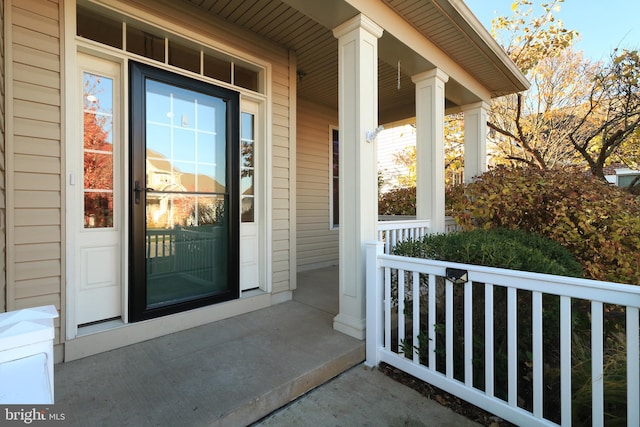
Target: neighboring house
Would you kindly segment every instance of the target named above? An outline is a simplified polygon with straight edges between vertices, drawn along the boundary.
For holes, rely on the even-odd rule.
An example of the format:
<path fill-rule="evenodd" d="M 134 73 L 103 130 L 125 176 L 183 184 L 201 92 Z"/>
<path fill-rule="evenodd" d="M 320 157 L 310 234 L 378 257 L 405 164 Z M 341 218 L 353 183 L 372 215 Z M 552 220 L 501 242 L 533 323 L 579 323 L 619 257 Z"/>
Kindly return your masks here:
<path fill-rule="evenodd" d="M 2 140 L 0 225 L 5 243 L 0 289 L 0 309 L 9 310 L 52 304 L 60 311 L 55 340 L 56 361 L 70 360 L 291 300 L 298 270 L 340 264 L 340 310 L 333 327 L 364 339 L 364 242 L 376 239 L 376 141 L 371 132 L 380 125 L 415 117 L 417 130 L 418 218 L 430 218 L 433 231 L 444 230 L 443 119 L 446 111 L 465 111 L 465 171 L 473 175 L 485 168 L 486 109 L 491 98 L 527 89 L 528 82 L 461 0 L 255 0 L 204 1 L 200 0 L 7 0 L 2 3 L 1 136 Z"/>
<path fill-rule="evenodd" d="M 621 164 L 616 164 L 604 168 L 604 175 L 606 180 L 611 183 L 617 186 L 625 188 L 632 184 L 637 177 L 640 176 L 640 170 L 631 169 Z"/>

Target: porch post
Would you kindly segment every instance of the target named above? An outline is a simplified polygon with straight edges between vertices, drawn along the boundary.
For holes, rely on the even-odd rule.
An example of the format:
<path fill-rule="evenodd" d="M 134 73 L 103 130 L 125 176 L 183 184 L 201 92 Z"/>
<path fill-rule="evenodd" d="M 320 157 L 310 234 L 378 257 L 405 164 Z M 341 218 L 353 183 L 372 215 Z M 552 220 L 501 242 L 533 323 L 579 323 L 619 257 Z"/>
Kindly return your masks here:
<path fill-rule="evenodd" d="M 444 137 L 445 97 L 445 84 L 448 80 L 449 76 L 437 68 L 414 76 L 412 80 L 416 86 L 416 215 L 418 220 L 430 219 L 430 231 L 434 233 L 443 233 L 445 229 L 445 190 Z"/>
<path fill-rule="evenodd" d="M 366 133 L 377 128 L 378 103 L 377 84 L 378 54 L 377 49 L 378 39 L 382 34 L 382 29 L 367 17 L 358 15 L 334 29 L 333 33 L 338 40 L 339 72 L 338 76 L 339 94 L 339 222 L 339 293 L 339 313 L 334 320 L 334 329 L 359 339 L 365 339 L 365 242 L 377 240 L 377 172 L 376 141 L 367 142 Z"/>
<path fill-rule="evenodd" d="M 462 108 L 464 115 L 464 183 L 471 182 L 472 178 L 483 173 L 487 170 L 487 152 L 486 147 L 487 125 L 487 111 L 490 105 L 482 101 L 474 104 L 467 105 Z"/>

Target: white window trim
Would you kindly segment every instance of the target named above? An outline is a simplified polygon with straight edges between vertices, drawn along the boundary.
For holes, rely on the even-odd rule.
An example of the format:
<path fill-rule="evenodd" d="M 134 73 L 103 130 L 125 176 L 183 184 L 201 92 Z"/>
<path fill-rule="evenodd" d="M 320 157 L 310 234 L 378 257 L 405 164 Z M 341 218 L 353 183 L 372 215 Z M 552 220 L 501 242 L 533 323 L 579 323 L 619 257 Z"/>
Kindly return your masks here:
<path fill-rule="evenodd" d="M 64 48 L 67 53 L 64 57 L 65 74 L 62 89 L 69 104 L 64 110 L 63 130 L 66 141 L 76 141 L 77 129 L 70 124 L 76 123 L 77 101 L 79 94 L 76 76 L 77 65 L 76 51 L 121 63 L 121 109 L 122 157 L 125 166 L 129 163 L 128 118 L 130 113 L 128 107 L 128 63 L 130 59 L 219 86 L 233 89 L 240 93 L 241 103 L 243 99 L 258 104 L 262 148 L 259 174 L 263 187 L 261 210 L 255 213 L 260 216 L 260 287 L 264 293 L 272 292 L 271 240 L 272 232 L 272 159 L 272 119 L 270 98 L 272 91 L 272 67 L 270 63 L 245 52 L 222 44 L 217 40 L 157 16 L 117 0 L 103 0 L 98 7 L 106 8 L 119 14 L 158 28 L 169 33 L 238 59 L 241 63 L 252 64 L 261 69 L 259 87 L 265 89 L 259 93 L 186 70 L 140 56 L 89 40 L 82 39 L 76 35 L 76 1 L 66 2 L 64 10 Z M 68 341 L 79 337 L 75 314 L 76 308 L 75 298 L 77 290 L 73 279 L 76 266 L 70 261 L 75 258 L 74 240 L 69 232 L 65 231 L 65 287 L 63 291 L 65 302 L 65 322 L 61 333 Z M 124 324 L 140 326 L 128 323 L 128 267 L 128 240 L 123 240 L 122 258 L 123 262 L 123 280 L 127 287 L 123 291 L 123 310 L 122 319 Z M 75 226 L 75 216 L 64 215 L 66 230 Z M 65 206 L 73 206 L 72 192 L 64 190 Z M 129 182 L 129 170 L 124 167 L 121 174 L 123 186 Z M 65 166 L 65 180 L 68 186 L 71 171 L 69 161 Z M 124 238 L 129 235 L 128 221 L 124 220 L 122 226 Z M 69 158 L 74 148 L 69 142 L 66 146 L 65 158 Z M 128 204 L 124 203 L 122 218 L 129 218 Z M 194 312 L 193 327 L 202 322 Z M 105 328 L 114 328 L 112 324 Z"/>

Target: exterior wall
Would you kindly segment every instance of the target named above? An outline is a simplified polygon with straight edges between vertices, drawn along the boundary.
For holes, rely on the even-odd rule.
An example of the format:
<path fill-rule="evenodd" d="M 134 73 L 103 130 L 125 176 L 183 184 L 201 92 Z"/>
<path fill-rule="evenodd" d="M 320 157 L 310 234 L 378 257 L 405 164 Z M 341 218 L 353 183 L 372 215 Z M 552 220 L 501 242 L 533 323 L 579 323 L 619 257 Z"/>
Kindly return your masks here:
<path fill-rule="evenodd" d="M 64 131 L 62 93 L 64 89 L 63 46 L 61 18 L 64 14 L 63 0 L 8 0 L 2 3 L 7 26 L 7 49 L 0 58 L 8 64 L 6 80 L 7 119 L 0 122 L 0 251 L 4 242 L 4 185 L 6 181 L 6 301 L 4 283 L 0 281 L 0 309 L 10 310 L 52 304 L 62 313 L 56 321 L 56 344 L 63 343 L 65 318 L 65 217 L 65 148 L 62 136 Z M 269 236 L 273 264 L 266 269 L 271 276 L 272 293 L 289 291 L 294 287 L 289 260 L 294 242 L 291 237 L 295 231 L 289 227 L 296 222 L 291 217 L 292 188 L 290 162 L 296 147 L 290 149 L 291 137 L 291 76 L 295 76 L 295 63 L 291 64 L 289 52 L 285 49 L 260 39 L 252 34 L 211 18 L 188 12 L 162 13 L 163 6 L 145 0 L 136 4 L 149 15 L 156 13 L 188 32 L 218 41 L 224 45 L 270 64 L 269 99 L 266 103 L 266 110 L 269 115 L 266 138 L 272 145 L 265 153 L 269 158 L 266 163 L 271 171 L 271 182 L 265 185 L 271 188 L 271 200 L 266 203 L 270 207 L 272 232 Z M 0 75 L 0 95 L 4 98 L 4 75 Z M 6 152 L 3 141 L 6 122 Z M 118 5 L 118 1 L 106 1 Z"/>
<path fill-rule="evenodd" d="M 288 65 L 288 59 L 280 58 L 284 61 L 273 65 L 272 86 L 273 95 L 272 102 L 272 224 L 272 292 L 276 293 L 292 289 L 295 285 L 291 281 L 290 269 L 295 266 L 290 265 L 291 247 L 291 226 L 295 220 L 291 218 L 291 212 L 290 205 L 292 184 L 290 174 L 291 155 L 294 150 L 289 148 L 292 143 L 290 129 L 293 124 L 291 117 L 292 110 L 291 106 L 292 98 L 290 88 L 290 71 Z"/>
<path fill-rule="evenodd" d="M 0 5 L 0 312 L 5 311 L 6 281 L 6 270 L 5 266 L 6 254 L 5 246 L 6 242 L 5 233 L 6 208 L 5 199 L 5 119 L 6 110 L 4 101 L 5 99 L 5 87 L 4 83 L 5 79 L 4 42 L 4 24 L 5 20 L 4 7 L 4 1 Z"/>
<path fill-rule="evenodd" d="M 337 126 L 338 121 L 337 112 L 316 105 L 306 100 L 298 100 L 297 151 L 297 263 L 298 272 L 338 264 L 338 229 L 330 230 L 329 203 L 329 184 L 330 180 L 329 171 L 329 142 L 331 125 Z"/>
<path fill-rule="evenodd" d="M 63 189 L 61 184 L 63 160 L 61 156 L 61 70 L 60 9 L 57 1 L 20 0 L 4 2 L 8 27 L 5 57 L 7 61 L 6 92 L 7 101 L 6 140 L 6 191 L 7 203 L 6 244 L 7 310 L 52 304 L 64 313 L 63 295 L 62 212 Z M 56 344 L 61 341 L 60 319 L 56 319 Z"/>

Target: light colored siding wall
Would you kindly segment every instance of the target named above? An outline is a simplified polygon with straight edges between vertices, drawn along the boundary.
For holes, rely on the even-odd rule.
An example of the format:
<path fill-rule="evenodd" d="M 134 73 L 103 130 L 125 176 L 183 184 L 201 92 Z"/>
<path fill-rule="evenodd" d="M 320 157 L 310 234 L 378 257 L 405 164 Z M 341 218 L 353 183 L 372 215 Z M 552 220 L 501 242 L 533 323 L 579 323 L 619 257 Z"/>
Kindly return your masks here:
<path fill-rule="evenodd" d="M 5 24 L 4 1 L 0 3 L 0 312 L 6 311 L 6 269 L 5 265 L 6 261 L 6 223 L 5 182 L 6 184 L 5 174 L 5 112 L 5 71 L 4 32 Z"/>
<path fill-rule="evenodd" d="M 59 310 L 63 307 L 62 210 L 63 192 L 61 182 L 62 171 L 61 144 L 61 73 L 60 6 L 57 1 L 15 0 L 11 3 L 11 62 L 12 78 L 10 82 L 12 97 L 9 101 L 12 126 L 8 141 L 7 158 L 10 163 L 11 187 L 7 189 L 9 202 L 8 213 L 11 217 L 7 248 L 11 263 L 7 265 L 9 282 L 7 309 L 14 309 L 53 304 Z M 60 319 L 56 319 L 56 343 L 60 342 Z"/>
<path fill-rule="evenodd" d="M 289 290 L 291 286 L 290 279 L 290 228 L 291 224 L 289 206 L 290 201 L 289 162 L 290 155 L 289 116 L 290 108 L 288 74 L 288 63 L 283 64 L 274 64 L 273 71 L 273 77 L 272 128 L 272 213 L 273 234 L 272 247 L 272 289 L 273 293 Z"/>
<path fill-rule="evenodd" d="M 297 150 L 297 269 L 301 271 L 338 264 L 338 230 L 329 230 L 329 139 L 330 125 L 337 125 L 338 121 L 337 112 L 330 110 L 307 101 L 298 100 Z"/>

